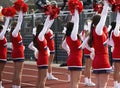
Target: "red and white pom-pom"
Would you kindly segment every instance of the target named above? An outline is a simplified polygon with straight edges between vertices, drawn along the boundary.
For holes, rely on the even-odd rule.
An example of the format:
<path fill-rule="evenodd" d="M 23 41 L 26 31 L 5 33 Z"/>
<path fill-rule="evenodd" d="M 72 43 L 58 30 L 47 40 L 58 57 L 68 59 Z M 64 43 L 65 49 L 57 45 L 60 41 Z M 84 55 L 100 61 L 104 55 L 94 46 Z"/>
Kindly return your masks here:
<path fill-rule="evenodd" d="M 114 0 L 107 0 L 111 5 L 115 4 L 116 1 Z M 104 1 L 106 0 L 101 0 Z"/>
<path fill-rule="evenodd" d="M 101 13 L 103 8 L 103 5 L 101 3 L 97 4 L 99 3 L 94 3 L 93 6 L 94 11 L 98 13 Z"/>
<path fill-rule="evenodd" d="M 81 1 L 77 0 L 69 0 L 68 3 L 68 9 L 70 10 L 71 14 L 74 14 L 74 10 L 77 9 L 79 13 L 81 13 L 83 9 L 83 5 Z"/>
<path fill-rule="evenodd" d="M 26 3 L 25 4 L 23 0 L 16 0 L 18 1 L 14 2 L 14 8 L 18 11 L 23 11 L 23 13 L 27 12 L 28 10 L 28 5 Z"/>
<path fill-rule="evenodd" d="M 14 16 L 16 13 L 16 11 L 14 7 L 6 7 L 8 8 L 4 8 L 3 7 L 2 12 L 3 15 L 9 17 L 7 16 L 11 17 L 15 17 Z"/>
<path fill-rule="evenodd" d="M 25 3 L 24 2 L 22 10 L 23 12 L 24 13 L 28 11 L 28 5 Z"/>
<path fill-rule="evenodd" d="M 50 13 L 50 19 L 54 19 L 58 17 L 60 11 L 59 8 L 54 5 L 52 7 L 52 11 Z"/>
<path fill-rule="evenodd" d="M 114 3 L 115 5 L 115 0 L 108 0 L 109 3 L 113 5 Z"/>
<path fill-rule="evenodd" d="M 114 4 L 112 6 L 112 11 L 115 12 L 120 11 L 120 5 Z"/>
<path fill-rule="evenodd" d="M 43 11 L 46 15 L 50 15 L 50 12 L 52 12 L 52 6 L 51 5 L 47 5 L 43 7 Z"/>
<path fill-rule="evenodd" d="M 115 3 L 119 5 L 120 4 L 120 0 L 115 0 Z"/>

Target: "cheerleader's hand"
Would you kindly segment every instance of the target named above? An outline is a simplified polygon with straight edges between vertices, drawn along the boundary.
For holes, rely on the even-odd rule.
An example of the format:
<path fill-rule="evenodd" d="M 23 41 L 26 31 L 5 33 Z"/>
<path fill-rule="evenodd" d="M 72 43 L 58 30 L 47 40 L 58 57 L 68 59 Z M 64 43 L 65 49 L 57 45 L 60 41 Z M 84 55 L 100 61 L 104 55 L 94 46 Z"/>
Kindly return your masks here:
<path fill-rule="evenodd" d="M 70 55 L 70 51 L 67 51 L 67 55 L 69 56 Z"/>
<path fill-rule="evenodd" d="M 91 50 L 90 57 L 93 61 L 94 60 L 95 54 L 94 48 L 91 48 L 92 52 Z"/>
<path fill-rule="evenodd" d="M 36 50 L 35 52 L 34 50 L 34 55 L 37 60 L 38 58 L 38 50 Z"/>

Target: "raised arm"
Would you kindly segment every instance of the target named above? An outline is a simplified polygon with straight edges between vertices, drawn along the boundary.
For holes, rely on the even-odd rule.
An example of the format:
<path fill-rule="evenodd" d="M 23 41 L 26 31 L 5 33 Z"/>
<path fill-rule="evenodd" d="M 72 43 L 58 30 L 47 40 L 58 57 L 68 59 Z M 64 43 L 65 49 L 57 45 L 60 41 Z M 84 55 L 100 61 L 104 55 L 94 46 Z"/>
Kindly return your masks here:
<path fill-rule="evenodd" d="M 73 41 L 77 40 L 77 37 L 79 25 L 79 17 L 78 10 L 75 9 L 75 13 L 74 16 L 75 14 L 74 18 L 73 23 L 74 21 L 73 31 L 72 29 L 71 36 L 72 40 L 75 40 Z"/>
<path fill-rule="evenodd" d="M 0 40 L 3 40 L 4 38 L 4 36 L 7 30 L 8 24 L 9 26 L 10 17 L 6 17 L 5 25 L 4 26 L 1 32 L 0 33 Z"/>
<path fill-rule="evenodd" d="M 51 24 L 52 21 L 53 23 L 53 20 L 50 20 L 50 16 L 48 15 L 45 21 L 44 26 L 42 30 L 39 34 L 38 37 L 40 41 L 43 41 L 44 40 L 44 36 Z"/>
<path fill-rule="evenodd" d="M 104 3 L 103 9 L 101 14 L 101 18 L 99 22 L 96 27 L 96 30 L 95 30 L 98 35 L 102 35 L 103 31 L 103 27 L 104 27 L 107 16 L 109 6 L 107 1 L 105 0 Z"/>
<path fill-rule="evenodd" d="M 21 10 L 18 14 L 18 19 L 17 24 L 15 28 L 12 33 L 13 36 L 16 37 L 18 36 L 18 33 L 21 28 L 22 23 L 23 19 L 23 12 Z"/>
<path fill-rule="evenodd" d="M 117 12 L 116 23 L 115 29 L 114 30 L 114 34 L 116 37 L 119 36 L 120 23 L 120 12 Z"/>

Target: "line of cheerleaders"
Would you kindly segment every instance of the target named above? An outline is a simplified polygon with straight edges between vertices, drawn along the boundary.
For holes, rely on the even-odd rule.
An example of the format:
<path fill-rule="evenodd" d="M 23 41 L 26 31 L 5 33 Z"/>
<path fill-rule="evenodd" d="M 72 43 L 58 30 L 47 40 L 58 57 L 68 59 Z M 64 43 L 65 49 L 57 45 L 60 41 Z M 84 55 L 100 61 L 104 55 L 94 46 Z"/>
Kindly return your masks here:
<path fill-rule="evenodd" d="M 82 66 L 82 54 L 84 51 L 84 57 L 86 58 L 86 68 L 85 72 L 86 77 L 85 81 L 85 85 L 90 86 L 95 86 L 95 88 L 107 88 L 107 84 L 109 77 L 109 75 L 112 71 L 110 64 L 109 59 L 108 45 L 112 46 L 113 51 L 112 52 L 112 58 L 114 62 L 114 88 L 120 88 L 120 52 L 119 48 L 120 35 L 119 31 L 120 27 L 120 1 L 118 0 L 105 0 L 101 1 L 102 3 L 93 4 L 94 10 L 96 13 L 91 19 L 87 20 L 84 26 L 84 30 L 79 34 L 78 35 L 79 25 L 79 15 L 82 11 L 83 9 L 83 5 L 82 1 L 78 0 L 68 0 L 67 4 L 71 15 L 71 20 L 67 22 L 65 29 L 65 35 L 62 43 L 62 47 L 67 51 L 68 55 L 67 64 L 70 76 L 70 85 L 68 85 L 68 88 L 79 88 L 79 84 L 82 72 L 83 67 Z M 7 60 L 7 40 L 5 36 L 5 34 L 9 25 L 10 20 L 15 16 L 15 15 L 17 11 L 18 17 L 18 18 L 17 22 L 12 22 L 11 24 L 10 35 L 10 39 L 12 43 L 12 56 L 11 54 L 14 64 L 14 71 L 12 83 L 12 88 L 21 88 L 21 81 L 22 69 L 24 65 L 24 49 L 25 49 L 22 41 L 22 37 L 19 31 L 21 30 L 21 25 L 23 20 L 23 16 L 28 10 L 28 5 L 22 0 L 16 0 L 13 6 L 4 8 L 1 11 L 2 15 L 5 17 L 5 21 L 4 26 L 0 25 L 0 73 L 1 75 Z M 36 4 L 41 11 L 41 8 L 46 15 L 47 16 L 45 20 L 44 24 L 41 23 L 36 26 L 35 31 L 33 34 L 33 40 L 31 44 L 30 45 L 30 49 L 32 49 L 36 58 L 36 62 L 38 69 L 38 77 L 36 83 L 36 87 L 34 88 L 49 88 L 45 86 L 46 82 L 46 79 L 49 66 L 48 65 L 48 58 L 49 56 L 47 47 L 53 47 L 54 43 L 50 44 L 48 43 L 47 38 L 49 38 L 49 41 L 53 39 L 51 30 L 50 29 L 54 21 L 58 16 L 60 11 L 59 8 L 55 2 L 50 3 L 49 1 L 37 0 Z M 109 29 L 105 25 L 105 24 L 109 8 L 115 13 L 117 13 L 115 22 L 112 22 Z M 92 82 L 90 78 L 90 73 L 91 65 L 89 64 L 92 64 L 92 70 L 96 77 L 96 79 L 95 83 Z M 0 88 L 4 88 L 2 85 L 2 76 L 0 75 Z M 50 53 L 54 53 L 54 49 L 52 48 Z M 47 37 L 46 36 L 45 38 L 46 34 L 48 34 Z M 87 61 L 88 58 L 89 61 Z"/>

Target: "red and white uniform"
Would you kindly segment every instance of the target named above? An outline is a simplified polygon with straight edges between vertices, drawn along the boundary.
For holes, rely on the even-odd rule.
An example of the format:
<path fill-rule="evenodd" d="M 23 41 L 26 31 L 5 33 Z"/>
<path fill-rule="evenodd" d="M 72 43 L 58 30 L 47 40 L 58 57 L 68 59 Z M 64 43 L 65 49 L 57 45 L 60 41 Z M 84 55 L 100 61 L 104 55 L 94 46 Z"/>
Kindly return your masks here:
<path fill-rule="evenodd" d="M 10 17 L 6 17 L 5 25 L 4 26 L 2 30 L 1 28 L 0 35 L 0 61 L 7 61 L 7 40 L 5 36 L 5 34 L 7 30 L 8 25 L 10 20 Z"/>
<path fill-rule="evenodd" d="M 20 31 L 23 19 L 23 12 L 21 11 L 17 14 L 19 15 L 18 18 L 17 24 L 13 31 L 12 32 L 10 36 L 11 36 L 12 46 L 13 50 L 12 48 L 12 55 L 13 61 L 24 61 L 24 50 L 25 48 L 23 44 L 22 37 L 19 32 Z"/>
<path fill-rule="evenodd" d="M 71 37 L 66 37 L 66 41 L 70 49 L 70 53 L 68 57 L 67 64 L 67 66 L 72 67 L 81 67 L 82 69 L 82 50 L 77 48 L 79 47 L 81 43 L 80 39 L 78 39 L 75 41 L 72 40 Z"/>
<path fill-rule="evenodd" d="M 45 39 L 42 41 L 39 40 L 37 36 L 37 41 L 38 49 L 39 53 L 38 53 L 37 66 L 39 67 L 43 67 L 46 66 L 44 67 L 48 66 L 48 56 L 47 43 L 46 39 Z"/>
<path fill-rule="evenodd" d="M 47 40 L 45 38 L 45 34 L 50 26 L 54 20 L 50 20 L 50 16 L 48 15 L 44 24 L 44 27 L 43 28 L 36 38 L 37 38 L 37 44 L 39 53 L 38 54 L 37 64 L 39 69 L 47 69 L 48 67 L 48 53 L 47 44 Z"/>
<path fill-rule="evenodd" d="M 85 47 L 83 50 L 85 56 L 89 56 L 91 52 L 87 49 Z M 82 30 L 81 34 L 80 35 L 83 42 L 85 39 L 85 30 Z"/>
<path fill-rule="evenodd" d="M 113 34 L 115 33 L 112 33 L 112 37 L 114 44 L 114 48 L 112 54 L 113 61 L 114 60 L 120 60 L 120 36 L 117 37 Z"/>
<path fill-rule="evenodd" d="M 70 53 L 67 60 L 67 65 L 69 70 L 80 70 L 81 72 L 82 68 L 82 51 L 83 50 L 79 49 L 80 44 L 81 46 L 81 41 L 78 37 L 77 35 L 78 35 L 79 21 L 79 17 L 78 10 L 75 9 L 75 13 L 73 17 L 72 15 L 73 25 L 74 23 L 73 28 L 71 34 L 68 36 L 66 36 L 66 41 L 68 46 L 70 50 L 69 49 Z M 69 30 L 68 28 L 67 30 Z"/>
<path fill-rule="evenodd" d="M 6 40 L 5 36 L 3 40 L 0 40 L 0 61 L 7 61 L 7 46 L 6 48 L 7 38 Z"/>
<path fill-rule="evenodd" d="M 50 54 L 55 52 L 55 43 L 53 38 L 54 36 L 52 30 L 47 30 L 49 31 L 45 34 L 45 38 L 47 41 L 47 45 L 50 51 Z"/>
<path fill-rule="evenodd" d="M 108 53 L 108 49 L 107 45 L 106 48 L 103 44 L 103 43 L 106 39 L 107 38 L 105 32 L 104 34 L 104 31 L 102 35 L 97 35 L 95 31 L 95 29 L 91 29 L 93 30 L 93 34 L 92 34 L 94 39 L 93 42 L 93 46 L 95 50 L 95 56 L 93 61 L 92 64 L 93 69 L 97 70 L 101 70 L 110 69 L 109 58 Z"/>
<path fill-rule="evenodd" d="M 120 61 L 120 49 L 119 51 L 120 45 L 120 30 L 119 32 L 120 26 L 120 13 L 118 12 L 117 11 L 116 24 L 116 25 L 112 33 L 111 32 L 112 36 L 111 34 L 112 38 L 112 39 L 114 43 L 114 48 L 112 53 L 113 61 L 118 62 Z"/>
<path fill-rule="evenodd" d="M 106 34 L 107 30 L 104 26 L 106 21 L 108 10 L 109 6 L 107 2 L 105 2 L 103 8 L 101 15 L 101 17 L 99 23 L 95 26 L 97 27 L 90 29 L 94 32 L 92 32 L 93 40 L 93 47 L 95 50 L 95 56 L 92 62 L 93 72 L 96 73 L 94 72 L 100 73 L 104 73 L 102 72 L 107 73 L 111 71 L 111 69 L 109 60 L 108 47 L 109 46 L 104 46 L 104 44 L 103 44 L 107 39 L 108 35 Z"/>
<path fill-rule="evenodd" d="M 12 56 L 13 60 L 16 59 L 24 59 L 24 45 L 23 44 L 21 34 L 20 36 L 19 32 L 17 37 L 13 37 L 11 34 L 12 41 L 12 45 L 13 47 L 12 52 Z"/>

